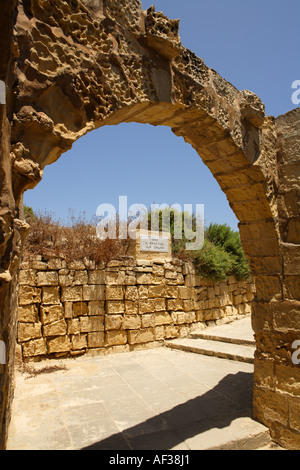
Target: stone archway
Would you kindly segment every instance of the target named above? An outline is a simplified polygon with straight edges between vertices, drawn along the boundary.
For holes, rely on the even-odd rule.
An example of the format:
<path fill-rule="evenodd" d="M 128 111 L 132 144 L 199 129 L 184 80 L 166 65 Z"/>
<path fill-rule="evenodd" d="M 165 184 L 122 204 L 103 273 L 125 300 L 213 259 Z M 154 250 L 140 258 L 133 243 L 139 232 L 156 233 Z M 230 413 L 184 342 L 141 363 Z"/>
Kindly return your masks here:
<path fill-rule="evenodd" d="M 244 250 L 250 260 L 252 272 L 256 279 L 257 295 L 254 302 L 252 323 L 255 331 L 257 346 L 255 362 L 254 415 L 270 428 L 273 438 L 284 446 L 300 448 L 297 419 L 299 388 L 296 381 L 300 371 L 291 359 L 292 344 L 300 335 L 296 320 L 299 313 L 299 244 L 296 226 L 298 213 L 299 187 L 290 175 L 297 162 L 295 149 L 299 148 L 299 139 L 293 137 L 299 128 L 299 113 L 295 111 L 276 120 L 265 116 L 264 107 L 259 98 L 249 91 L 239 91 L 181 45 L 178 33 L 178 21 L 172 21 L 152 8 L 144 13 L 138 0 L 74 0 L 68 2 L 57 0 L 20 0 L 13 11 L 14 3 L 7 0 L 7 41 L 11 38 L 11 56 L 3 58 L 6 65 L 0 76 L 7 83 L 7 105 L 1 111 L 1 130 L 2 184 L 0 188 L 1 208 L 0 282 L 1 298 L 0 338 L 8 345 L 7 365 L 0 369 L 3 398 L 1 407 L 2 443 L 4 447 L 9 413 L 15 335 L 17 274 L 23 236 L 27 228 L 19 215 L 21 196 L 26 189 L 32 188 L 40 181 L 44 167 L 58 159 L 79 137 L 98 127 L 126 122 L 135 122 L 168 126 L 195 148 L 225 193 L 230 205 L 240 222 L 239 227 Z M 14 32 L 12 36 L 13 14 L 15 18 Z"/>

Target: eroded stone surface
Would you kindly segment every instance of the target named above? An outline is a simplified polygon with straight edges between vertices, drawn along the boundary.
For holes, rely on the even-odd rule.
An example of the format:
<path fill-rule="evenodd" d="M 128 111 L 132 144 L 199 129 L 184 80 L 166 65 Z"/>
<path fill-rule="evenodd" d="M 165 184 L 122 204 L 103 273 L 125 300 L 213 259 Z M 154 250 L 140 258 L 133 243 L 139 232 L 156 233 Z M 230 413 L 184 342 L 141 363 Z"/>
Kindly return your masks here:
<path fill-rule="evenodd" d="M 58 0 L 25 0 L 21 1 L 3 0 L 0 30 L 0 79 L 6 82 L 7 106 L 1 105 L 0 120 L 1 129 L 0 242 L 0 340 L 7 342 L 8 366 L 1 366 L 1 446 L 4 446 L 8 417 L 16 328 L 16 293 L 17 275 L 22 243 L 27 227 L 20 219 L 20 201 L 24 190 L 34 187 L 41 179 L 44 167 L 58 159 L 79 137 L 100 126 L 125 122 L 135 122 L 170 126 L 176 135 L 181 136 L 197 150 L 227 196 L 229 203 L 239 220 L 243 246 L 251 264 L 252 273 L 256 276 L 257 296 L 254 303 L 253 321 L 257 342 L 255 412 L 271 429 L 277 440 L 291 447 L 299 445 L 299 431 L 295 426 L 297 410 L 297 391 L 294 386 L 284 389 L 282 377 L 286 376 L 290 382 L 299 370 L 291 361 L 290 344 L 300 333 L 292 325 L 282 332 L 282 325 L 289 322 L 290 311 L 285 303 L 284 315 L 273 324 L 273 307 L 277 301 L 299 301 L 299 174 L 299 109 L 278 118 L 265 117 L 263 105 L 257 96 L 246 90 L 240 91 L 221 77 L 181 44 L 177 20 L 170 20 L 152 8 L 144 12 L 138 0 L 73 0 L 69 2 Z M 51 302 L 58 299 L 58 286 L 41 287 L 43 295 Z M 54 351 L 61 344 L 68 349 L 70 344 L 62 335 L 60 341 L 51 343 Z M 37 338 L 33 350 L 44 351 L 44 342 Z M 94 336 L 89 338 L 90 344 L 101 344 L 103 338 Z M 267 369 L 272 372 L 268 384 L 263 378 Z M 84 301 L 92 302 L 92 292 L 87 292 Z M 109 339 L 113 345 L 118 339 L 114 333 Z"/>

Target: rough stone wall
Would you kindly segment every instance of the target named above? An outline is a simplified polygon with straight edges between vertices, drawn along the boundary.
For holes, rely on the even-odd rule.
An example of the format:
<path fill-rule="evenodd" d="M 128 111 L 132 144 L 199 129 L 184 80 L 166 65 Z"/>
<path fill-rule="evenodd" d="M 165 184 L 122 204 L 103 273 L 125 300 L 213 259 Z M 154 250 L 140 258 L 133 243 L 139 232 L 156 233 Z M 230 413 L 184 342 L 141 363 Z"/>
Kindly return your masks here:
<path fill-rule="evenodd" d="M 13 28 L 15 20 L 15 0 L 3 0 L 1 4 L 0 27 L 0 80 L 6 84 L 6 106 L 0 103 L 0 340 L 5 342 L 6 350 L 6 364 L 0 365 L 0 449 L 5 448 L 8 427 L 10 419 L 10 411 L 13 394 L 14 368 L 14 359 L 16 339 L 18 262 L 21 250 L 21 237 L 23 233 L 23 224 L 18 218 L 13 192 L 12 172 L 10 159 L 11 141 L 11 128 L 12 102 L 10 74 L 11 62 L 11 54 L 13 38 Z"/>
<path fill-rule="evenodd" d="M 98 354 L 160 345 L 164 340 L 188 335 L 189 331 L 212 322 L 229 321 L 242 315 L 251 313 L 251 302 L 254 298 L 255 286 L 251 280 L 237 282 L 233 276 L 220 283 L 203 280 L 194 274 L 194 270 L 191 264 L 180 261 L 165 262 L 132 260 L 126 261 L 111 261 L 107 267 L 94 266 L 91 262 L 74 262 L 67 264 L 64 259 L 54 259 L 45 260 L 38 256 L 33 260 L 23 262 L 20 273 L 19 305 L 18 314 L 18 342 L 21 346 L 23 359 L 40 359 L 47 356 L 78 355 L 86 352 Z"/>
<path fill-rule="evenodd" d="M 270 427 L 273 438 L 285 448 L 294 449 L 300 449 L 300 372 L 299 365 L 293 362 L 292 355 L 297 351 L 293 346 L 294 341 L 300 341 L 300 252 L 299 248 L 300 238 L 300 107 L 276 119 L 278 167 L 279 171 L 278 198 L 279 221 L 281 240 L 281 255 L 280 259 L 283 267 L 282 275 L 279 279 L 281 287 L 281 294 L 271 297 L 269 303 L 264 302 L 254 306 L 257 345 L 254 388 L 254 412 L 256 417 Z M 280 267 L 276 267 L 273 260 L 273 273 L 281 272 Z"/>

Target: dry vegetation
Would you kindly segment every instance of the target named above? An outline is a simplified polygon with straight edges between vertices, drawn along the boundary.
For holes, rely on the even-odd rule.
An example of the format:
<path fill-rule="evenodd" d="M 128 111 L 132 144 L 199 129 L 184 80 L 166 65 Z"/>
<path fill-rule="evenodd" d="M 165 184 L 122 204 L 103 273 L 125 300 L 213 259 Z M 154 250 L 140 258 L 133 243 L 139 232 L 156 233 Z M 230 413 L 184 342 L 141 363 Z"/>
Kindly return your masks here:
<path fill-rule="evenodd" d="M 129 240 L 117 240 L 110 239 L 100 240 L 96 234 L 96 221 L 87 221 L 84 214 L 77 217 L 71 216 L 66 226 L 55 219 L 52 215 L 46 212 L 35 214 L 29 211 L 25 211 L 25 216 L 26 220 L 30 225 L 30 229 L 24 245 L 24 254 L 27 259 L 34 255 L 41 255 L 44 257 L 54 256 L 65 258 L 67 262 L 87 259 L 95 261 L 97 263 L 106 263 L 111 260 L 120 259 L 126 257 L 129 245 Z"/>

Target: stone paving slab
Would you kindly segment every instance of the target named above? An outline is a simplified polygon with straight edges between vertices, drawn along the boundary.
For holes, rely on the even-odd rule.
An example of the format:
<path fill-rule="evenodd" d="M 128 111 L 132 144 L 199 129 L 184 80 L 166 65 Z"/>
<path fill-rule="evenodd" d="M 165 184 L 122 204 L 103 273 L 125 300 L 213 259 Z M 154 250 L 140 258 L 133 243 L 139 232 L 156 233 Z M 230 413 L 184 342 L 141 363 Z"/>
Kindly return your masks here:
<path fill-rule="evenodd" d="M 261 447 L 268 442 L 269 436 L 266 428 L 252 419 L 252 393 L 253 365 L 161 348 L 97 357 L 83 357 L 69 360 L 49 361 L 33 364 L 31 374 L 16 371 L 16 385 L 7 450 L 70 450 L 74 449 L 125 450 L 147 449 L 160 450 L 196 450 L 221 447 L 233 445 L 238 448 L 239 443 L 251 442 L 258 437 Z"/>

